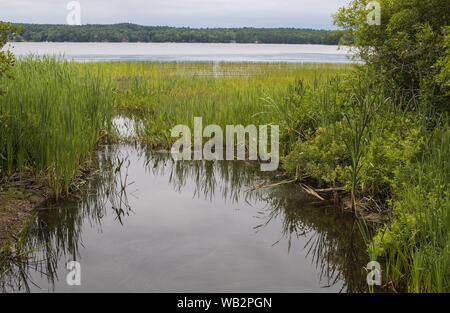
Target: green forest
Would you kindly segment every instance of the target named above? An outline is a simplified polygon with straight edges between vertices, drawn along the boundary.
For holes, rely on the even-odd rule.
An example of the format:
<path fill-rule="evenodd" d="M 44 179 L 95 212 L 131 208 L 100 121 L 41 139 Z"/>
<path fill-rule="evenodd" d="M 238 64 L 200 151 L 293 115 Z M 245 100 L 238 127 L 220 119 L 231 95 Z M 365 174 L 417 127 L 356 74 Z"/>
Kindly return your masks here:
<path fill-rule="evenodd" d="M 227 43 L 231 42 L 242 43 L 262 43 L 285 44 L 314 44 L 335 45 L 339 43 L 340 35 L 328 30 L 299 29 L 291 28 L 195 28 L 184 27 L 182 28 L 162 26 L 144 26 L 133 24 L 95 25 L 84 25 L 80 26 L 62 25 L 27 24 L 14 24 L 23 28 L 22 32 L 15 37 L 15 41 L 50 42 L 161 42 L 219 43 Z"/>

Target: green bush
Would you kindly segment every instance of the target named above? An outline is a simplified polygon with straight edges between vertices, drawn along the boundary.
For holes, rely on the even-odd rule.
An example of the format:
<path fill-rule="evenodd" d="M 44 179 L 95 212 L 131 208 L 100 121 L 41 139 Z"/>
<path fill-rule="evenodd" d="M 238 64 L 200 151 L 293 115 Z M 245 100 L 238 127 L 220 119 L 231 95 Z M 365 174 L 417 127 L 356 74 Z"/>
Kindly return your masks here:
<path fill-rule="evenodd" d="M 423 100 L 422 104 L 431 107 L 447 111 L 450 98 L 448 93 L 442 93 L 442 88 L 448 89 L 448 76 L 445 76 L 448 71 L 448 39 L 444 40 L 448 32 L 448 18 L 450 14 L 450 2 L 439 0 L 379 0 L 381 7 L 381 25 L 370 25 L 366 22 L 369 11 L 365 8 L 370 0 L 353 0 L 345 7 L 341 8 L 335 16 L 335 23 L 343 32 L 353 35 L 355 47 L 359 55 L 367 63 L 367 68 L 371 69 L 377 81 L 394 91 L 399 91 L 408 96 L 421 96 Z"/>
<path fill-rule="evenodd" d="M 448 265 L 450 256 L 448 238 L 449 223 L 450 185 L 450 133 L 447 122 L 429 133 L 431 140 L 426 143 L 415 163 L 411 163 L 403 168 L 405 175 L 397 177 L 395 192 L 396 200 L 392 201 L 394 218 L 392 223 L 381 228 L 373 239 L 373 252 L 377 255 L 384 255 L 387 259 L 387 278 L 411 292 L 448 292 L 450 272 Z"/>
<path fill-rule="evenodd" d="M 300 179 L 311 178 L 323 185 L 342 185 L 349 181 L 349 173 L 350 157 L 347 152 L 346 148 L 341 139 L 343 136 L 342 132 L 348 131 L 340 121 L 328 128 L 319 127 L 309 139 L 304 141 L 299 140 L 292 150 L 284 159 L 283 165 L 286 170 L 291 173 L 295 173 Z"/>
<path fill-rule="evenodd" d="M 413 113 L 403 114 L 390 102 L 375 115 L 369 130 L 369 138 L 362 158 L 360 190 L 378 198 L 389 198 L 397 187 L 399 179 L 404 173 L 405 167 L 411 164 L 423 147 L 424 141 L 424 130 Z"/>
<path fill-rule="evenodd" d="M 0 51 L 0 74 L 0 78 L 4 76 L 7 77 L 12 77 L 12 68 L 15 62 L 15 57 L 8 49 L 4 51 Z M 0 20 L 0 50 L 4 47 L 14 34 L 20 31 L 20 28 L 13 26 L 9 23 L 5 23 Z M 0 95 L 6 91 L 4 89 L 0 84 Z"/>

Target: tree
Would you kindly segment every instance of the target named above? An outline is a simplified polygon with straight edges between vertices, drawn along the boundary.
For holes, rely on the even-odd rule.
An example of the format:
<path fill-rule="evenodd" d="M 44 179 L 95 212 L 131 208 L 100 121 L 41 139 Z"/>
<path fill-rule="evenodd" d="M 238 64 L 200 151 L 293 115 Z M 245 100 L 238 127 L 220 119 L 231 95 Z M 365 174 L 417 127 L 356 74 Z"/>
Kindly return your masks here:
<path fill-rule="evenodd" d="M 15 62 L 14 55 L 8 50 L 4 51 L 0 51 L 0 78 L 4 77 L 12 77 L 12 73 L 11 70 Z M 0 50 L 5 46 L 7 42 L 16 32 L 20 31 L 20 29 L 14 26 L 9 23 L 7 23 L 0 21 Z M 0 85 L 0 96 L 4 91 Z"/>
<path fill-rule="evenodd" d="M 441 60 L 448 52 L 449 47 L 444 41 L 450 16 L 450 1 L 434 0 L 377 0 L 381 7 L 381 25 L 368 25 L 367 17 L 371 10 L 367 8 L 369 0 L 352 0 L 348 6 L 340 8 L 338 12 L 334 17 L 334 22 L 344 33 L 353 37 L 354 45 L 361 59 L 365 61 L 368 68 L 372 70 L 375 78 L 380 82 L 391 88 L 410 96 L 419 96 L 427 103 L 436 108 L 448 109 L 449 97 L 441 88 L 448 87 L 448 82 L 442 82 L 442 64 L 446 62 Z"/>

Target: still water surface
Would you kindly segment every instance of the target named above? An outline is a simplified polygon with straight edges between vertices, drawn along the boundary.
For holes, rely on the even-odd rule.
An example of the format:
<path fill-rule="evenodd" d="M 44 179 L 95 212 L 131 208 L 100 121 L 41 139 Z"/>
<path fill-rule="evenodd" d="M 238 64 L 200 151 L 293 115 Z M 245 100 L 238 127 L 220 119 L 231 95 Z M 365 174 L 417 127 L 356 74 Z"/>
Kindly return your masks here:
<path fill-rule="evenodd" d="M 80 199 L 53 205 L 49 203 L 36 212 L 37 216 L 31 224 L 26 246 L 35 249 L 34 260 L 17 268 L 1 278 L 0 286 L 6 291 L 61 292 L 338 292 L 352 292 L 365 291 L 365 276 L 361 268 L 368 262 L 357 225 L 352 217 L 341 213 L 339 209 L 318 205 L 315 199 L 304 193 L 296 185 L 283 185 L 246 192 L 251 187 L 263 181 L 276 182 L 282 179 L 275 173 L 260 173 L 258 164 L 250 162 L 220 162 L 187 161 L 175 163 L 168 153 L 151 151 L 137 144 L 116 144 L 102 147 L 95 158 L 101 171 L 82 188 Z M 81 263 L 81 286 L 68 286 L 66 282 L 66 263 L 75 260 Z"/>
<path fill-rule="evenodd" d="M 322 45 L 259 44 L 228 44 L 206 43 L 44 43 L 33 43 L 10 43 L 7 47 L 18 56 L 25 56 L 30 54 L 63 56 L 68 59 L 83 61 L 176 61 L 180 62 L 187 61 L 230 62 L 278 62 L 301 63 L 349 63 L 353 62 L 349 57 L 349 49 L 345 47 Z"/>

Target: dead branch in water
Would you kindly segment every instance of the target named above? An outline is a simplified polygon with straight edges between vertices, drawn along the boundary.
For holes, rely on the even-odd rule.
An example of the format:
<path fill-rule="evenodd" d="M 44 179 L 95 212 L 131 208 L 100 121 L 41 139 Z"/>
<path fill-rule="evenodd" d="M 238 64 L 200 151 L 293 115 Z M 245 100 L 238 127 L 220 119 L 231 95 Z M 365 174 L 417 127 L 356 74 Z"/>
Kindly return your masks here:
<path fill-rule="evenodd" d="M 345 188 L 343 187 L 337 187 L 333 188 L 319 189 L 314 189 L 315 191 L 319 193 L 323 193 L 336 192 L 345 191 Z"/>
<path fill-rule="evenodd" d="M 302 188 L 303 189 L 308 193 L 314 196 L 323 201 L 326 200 L 318 194 L 313 188 L 305 184 L 301 183 L 300 184 L 300 185 Z"/>

